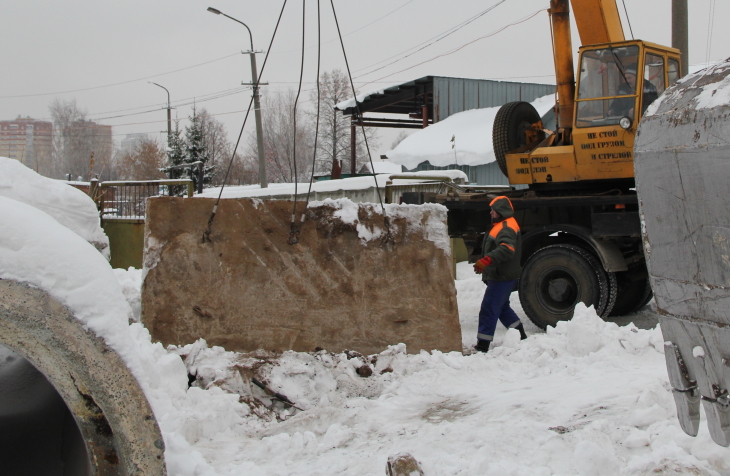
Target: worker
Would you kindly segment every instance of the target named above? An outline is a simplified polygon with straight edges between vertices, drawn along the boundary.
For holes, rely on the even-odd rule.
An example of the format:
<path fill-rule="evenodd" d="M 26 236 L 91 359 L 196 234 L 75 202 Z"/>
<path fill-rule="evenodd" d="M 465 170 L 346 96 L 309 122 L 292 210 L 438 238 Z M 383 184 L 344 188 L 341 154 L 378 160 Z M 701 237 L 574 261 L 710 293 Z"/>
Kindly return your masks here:
<path fill-rule="evenodd" d="M 634 63 L 628 66 L 623 73 L 624 82 L 620 84 L 616 94 L 618 96 L 633 96 L 636 90 L 637 70 L 637 65 Z M 634 119 L 634 97 L 626 97 L 622 98 L 614 99 L 609 110 L 609 115 L 614 116 L 624 116 Z M 658 98 L 658 94 L 656 86 L 648 80 L 643 80 L 643 103 L 642 114 L 651 102 Z"/>
<path fill-rule="evenodd" d="M 492 223 L 491 231 L 485 236 L 483 244 L 483 257 L 474 264 L 474 271 L 478 274 L 482 274 L 482 279 L 487 285 L 479 314 L 479 321 L 476 351 L 487 352 L 492 341 L 498 319 L 506 328 L 514 328 L 518 330 L 522 340 L 527 337 L 522 323 L 510 306 L 510 294 L 516 289 L 521 270 L 520 260 L 521 256 L 521 234 L 519 225 L 513 216 L 514 210 L 511 202 L 507 196 L 498 196 L 490 202 Z"/>

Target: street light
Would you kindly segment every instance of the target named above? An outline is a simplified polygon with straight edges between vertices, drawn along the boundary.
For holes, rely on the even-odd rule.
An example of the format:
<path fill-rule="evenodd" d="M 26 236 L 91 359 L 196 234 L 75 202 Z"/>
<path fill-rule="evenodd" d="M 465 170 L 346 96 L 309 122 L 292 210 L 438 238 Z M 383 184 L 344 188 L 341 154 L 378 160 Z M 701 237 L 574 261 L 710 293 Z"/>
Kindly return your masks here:
<path fill-rule="evenodd" d="M 163 89 L 167 92 L 168 101 L 167 110 L 167 118 L 168 134 L 168 138 L 167 142 L 168 150 L 171 146 L 171 113 L 170 94 L 168 90 L 163 86 L 154 82 L 148 81 L 149 84 L 155 85 Z"/>
<path fill-rule="evenodd" d="M 252 81 L 254 104 L 255 119 L 256 125 L 260 184 L 261 188 L 267 188 L 268 184 L 265 167 L 263 134 L 259 92 L 259 80 L 257 70 L 251 30 L 246 24 L 212 7 L 208 7 L 207 11 L 215 14 L 224 16 L 244 26 L 249 33 L 251 49 L 243 54 L 249 54 L 251 59 Z"/>

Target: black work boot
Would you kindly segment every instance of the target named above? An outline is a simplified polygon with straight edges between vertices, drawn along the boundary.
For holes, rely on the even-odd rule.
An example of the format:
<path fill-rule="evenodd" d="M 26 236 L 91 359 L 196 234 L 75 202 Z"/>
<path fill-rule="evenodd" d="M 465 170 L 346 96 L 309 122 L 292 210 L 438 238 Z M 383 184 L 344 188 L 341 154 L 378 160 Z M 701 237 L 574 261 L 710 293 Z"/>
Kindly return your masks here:
<path fill-rule="evenodd" d="M 478 340 L 478 342 L 476 346 L 475 345 L 475 350 L 486 353 L 487 352 L 488 352 L 491 341 L 482 340 Z"/>
<path fill-rule="evenodd" d="M 524 327 L 522 323 L 519 324 L 519 325 L 515 327 L 520 333 L 520 338 L 521 340 L 525 340 L 527 337 Z"/>

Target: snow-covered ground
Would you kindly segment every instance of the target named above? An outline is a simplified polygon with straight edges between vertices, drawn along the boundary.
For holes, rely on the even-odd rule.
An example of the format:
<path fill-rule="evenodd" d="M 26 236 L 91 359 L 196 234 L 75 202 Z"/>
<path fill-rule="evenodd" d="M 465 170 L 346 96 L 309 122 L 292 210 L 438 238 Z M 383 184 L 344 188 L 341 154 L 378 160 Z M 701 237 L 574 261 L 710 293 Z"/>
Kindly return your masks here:
<path fill-rule="evenodd" d="M 172 474 L 279 475 L 381 475 L 389 455 L 408 451 L 420 461 L 426 475 L 640 475 L 661 474 L 730 475 L 730 452 L 714 444 L 703 424 L 697 439 L 686 436 L 679 427 L 664 364 L 663 340 L 659 329 L 641 330 L 632 325 L 622 327 L 600 320 L 591 309 L 580 308 L 575 319 L 545 333 L 526 322 L 529 339 L 520 342 L 518 332 L 498 328 L 493 349 L 487 354 L 425 352 L 410 356 L 398 344 L 377 356 L 326 353 L 235 354 L 218 347 L 208 348 L 203 341 L 168 351 L 183 357 L 189 372 L 197 377 L 194 387 L 187 391 L 187 399 L 197 402 L 181 422 L 161 418 L 161 427 L 190 444 L 199 470 Z M 465 348 L 475 344 L 477 316 L 484 285 L 468 263 L 458 263 L 456 286 Z M 290 410 L 278 402 L 271 411 L 268 397 L 247 381 L 254 375 L 291 399 L 305 412 Z M 223 391 L 242 395 L 241 402 L 220 400 L 215 408 L 206 408 L 204 394 L 211 391 L 223 398 Z M 374 370 L 370 378 L 359 377 L 357 369 L 365 365 Z M 517 295 L 513 293 L 512 305 L 523 318 Z M 131 274 L 123 279 L 140 279 L 136 269 Z"/>
<path fill-rule="evenodd" d="M 243 355 L 208 346 L 202 341 L 182 347 L 166 349 L 151 341 L 149 333 L 136 319 L 142 275 L 138 270 L 112 270 L 105 258 L 82 237 L 39 208 L 6 196 L 0 196 L 0 279 L 17 279 L 48 291 L 121 355 L 139 382 L 156 415 L 165 440 L 169 475 L 383 475 L 387 456 L 408 451 L 420 461 L 427 476 L 480 475 L 730 475 L 730 451 L 713 444 L 704 424 L 697 439 L 686 436 L 679 427 L 664 364 L 662 335 L 658 328 L 645 330 L 601 321 L 591 309 L 579 308 L 574 319 L 544 333 L 525 323 L 530 338 L 521 342 L 517 331 L 498 328 L 494 348 L 487 354 L 427 351 L 410 354 L 398 342 L 378 355 L 285 352 L 279 355 L 262 352 Z M 466 263 L 459 264 L 456 283 L 465 348 L 474 344 L 478 310 L 484 286 Z M 274 402 L 250 382 L 254 376 L 290 398 L 302 411 Z M 512 303 L 522 317 L 515 294 Z"/>

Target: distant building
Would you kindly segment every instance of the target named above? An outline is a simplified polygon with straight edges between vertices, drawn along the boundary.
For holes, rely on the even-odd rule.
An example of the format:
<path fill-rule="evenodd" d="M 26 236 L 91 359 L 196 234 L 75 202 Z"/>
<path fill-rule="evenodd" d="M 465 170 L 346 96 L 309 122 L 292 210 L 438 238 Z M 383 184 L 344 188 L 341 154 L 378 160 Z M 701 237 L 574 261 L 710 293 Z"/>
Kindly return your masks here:
<path fill-rule="evenodd" d="M 33 169 L 38 170 L 40 164 L 47 164 L 51 161 L 53 126 L 51 122 L 35 120 L 29 117 L 23 118 L 19 116 L 14 120 L 0 121 L 0 156 L 16 159 Z"/>
<path fill-rule="evenodd" d="M 514 101 L 532 102 L 538 98 L 555 93 L 555 85 L 531 83 L 523 83 L 437 76 L 428 76 L 358 96 L 357 105 L 353 97 L 336 105 L 335 109 L 350 117 L 353 134 L 358 126 L 412 129 L 423 129 L 446 119 L 452 115 L 468 110 L 495 107 Z M 470 166 L 465 165 L 434 166 L 427 161 L 421 162 L 414 168 L 405 171 L 414 171 L 458 169 L 467 174 L 471 183 L 483 185 L 497 185 L 508 184 L 508 178 L 503 175 L 495 161 L 490 162 L 486 156 L 483 164 Z M 543 120 L 547 125 L 551 118 L 546 116 Z M 491 135 L 491 129 L 485 130 L 485 134 Z"/>
<path fill-rule="evenodd" d="M 121 140 L 120 147 L 120 154 L 125 155 L 134 151 L 136 146 L 142 143 L 143 141 L 148 139 L 148 135 L 141 133 L 134 133 L 130 134 L 127 134 L 125 138 Z"/>

